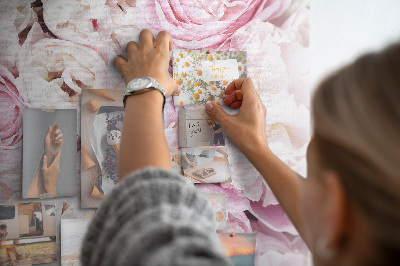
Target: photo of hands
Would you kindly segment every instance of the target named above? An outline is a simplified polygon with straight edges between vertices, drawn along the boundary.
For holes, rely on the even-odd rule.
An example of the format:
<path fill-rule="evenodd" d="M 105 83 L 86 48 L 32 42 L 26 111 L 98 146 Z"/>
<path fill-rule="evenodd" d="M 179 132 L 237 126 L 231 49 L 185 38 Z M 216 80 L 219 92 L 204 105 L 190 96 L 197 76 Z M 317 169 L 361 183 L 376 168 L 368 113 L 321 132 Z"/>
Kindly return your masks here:
<path fill-rule="evenodd" d="M 61 110 L 43 111 L 39 109 L 27 109 L 24 109 L 23 119 L 24 123 L 23 131 L 24 135 L 23 150 L 23 198 L 49 198 L 74 195 L 77 166 L 76 163 L 76 145 L 77 141 L 76 116 L 76 110 Z"/>

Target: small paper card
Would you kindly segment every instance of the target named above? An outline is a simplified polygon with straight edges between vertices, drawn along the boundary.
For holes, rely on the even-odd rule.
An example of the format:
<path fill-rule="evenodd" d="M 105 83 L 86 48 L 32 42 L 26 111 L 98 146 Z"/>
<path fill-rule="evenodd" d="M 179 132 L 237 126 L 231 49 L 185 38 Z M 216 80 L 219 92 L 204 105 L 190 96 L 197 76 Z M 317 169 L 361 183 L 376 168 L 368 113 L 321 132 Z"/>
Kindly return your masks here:
<path fill-rule="evenodd" d="M 76 194 L 77 150 L 77 109 L 57 109 L 47 110 L 28 108 L 23 109 L 23 161 L 22 198 L 43 198 L 73 196 Z M 46 180 L 56 180 L 55 186 L 45 187 L 43 185 Z"/>
<path fill-rule="evenodd" d="M 80 251 L 82 247 L 82 243 L 91 221 L 90 219 L 61 219 L 61 265 L 81 265 L 80 256 Z"/>
<path fill-rule="evenodd" d="M 179 110 L 179 147 L 213 146 L 225 146 L 225 132 L 220 124 L 214 119 L 206 112 L 204 107 L 200 108 L 201 107 L 191 110 L 187 110 L 185 109 Z"/>
<path fill-rule="evenodd" d="M 221 245 L 223 250 L 225 254 L 231 261 L 234 266 L 251 265 L 255 265 L 255 257 L 256 237 L 256 233 L 234 233 L 230 234 L 220 233 L 219 236 Z"/>
<path fill-rule="evenodd" d="M 118 178 L 118 167 L 119 145 L 124 114 L 124 109 L 122 105 L 123 90 L 83 90 L 81 97 L 81 208 L 98 208 L 105 197 L 116 186 Z"/>
<path fill-rule="evenodd" d="M 206 194 L 204 195 L 208 198 L 212 205 L 215 211 L 215 217 L 217 224 L 217 231 L 224 230 L 226 226 L 227 217 L 226 204 L 226 194 L 222 193 L 214 193 L 212 194 Z"/>
<path fill-rule="evenodd" d="M 224 97 L 224 91 L 227 85 L 235 79 L 246 77 L 246 52 L 240 51 L 218 51 L 196 50 L 173 50 L 173 75 L 178 85 L 180 85 L 182 90 L 179 96 L 174 96 L 174 105 L 204 105 L 208 100 L 222 104 Z"/>

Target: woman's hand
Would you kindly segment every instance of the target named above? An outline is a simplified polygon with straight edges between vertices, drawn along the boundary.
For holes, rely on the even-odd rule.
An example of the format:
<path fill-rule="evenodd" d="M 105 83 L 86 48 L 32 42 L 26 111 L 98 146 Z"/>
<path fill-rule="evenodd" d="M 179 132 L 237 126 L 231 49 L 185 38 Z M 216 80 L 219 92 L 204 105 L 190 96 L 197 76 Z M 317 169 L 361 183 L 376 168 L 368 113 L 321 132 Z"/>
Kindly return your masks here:
<path fill-rule="evenodd" d="M 229 84 L 225 90 L 226 97 L 224 101 L 224 105 L 229 105 L 232 109 L 240 108 L 239 112 L 235 115 L 228 115 L 219 105 L 210 102 L 206 104 L 206 109 L 211 116 L 216 119 L 225 130 L 228 136 L 245 155 L 248 152 L 253 152 L 259 149 L 268 149 L 268 146 L 266 134 L 266 109 L 254 88 L 252 81 L 248 78 L 235 80 Z"/>
<path fill-rule="evenodd" d="M 127 49 L 128 61 L 121 57 L 116 57 L 114 60 L 114 65 L 124 78 L 126 85 L 132 80 L 136 78 L 147 76 L 154 78 L 164 89 L 167 97 L 177 91 L 178 87 L 174 79 L 168 74 L 169 62 L 170 58 L 169 53 L 172 49 L 172 39 L 169 33 L 162 31 L 158 33 L 157 39 L 155 39 L 153 33 L 147 29 L 143 29 L 140 34 L 140 46 L 134 41 L 128 42 Z"/>
<path fill-rule="evenodd" d="M 59 128 L 59 124 L 57 124 L 52 127 L 50 126 L 45 136 L 44 143 L 44 155 L 48 157 L 50 163 L 51 163 L 53 158 L 59 153 L 63 145 L 63 138 L 62 140 L 63 135 L 60 129 Z"/>
<path fill-rule="evenodd" d="M 45 193 L 50 197 L 55 197 L 56 195 L 56 182 L 60 172 L 60 168 L 59 165 L 61 152 L 60 152 L 58 153 L 57 153 L 52 163 L 48 166 L 47 167 L 48 161 L 48 159 L 46 155 L 43 156 L 42 170 L 44 187 L 45 189 Z"/>

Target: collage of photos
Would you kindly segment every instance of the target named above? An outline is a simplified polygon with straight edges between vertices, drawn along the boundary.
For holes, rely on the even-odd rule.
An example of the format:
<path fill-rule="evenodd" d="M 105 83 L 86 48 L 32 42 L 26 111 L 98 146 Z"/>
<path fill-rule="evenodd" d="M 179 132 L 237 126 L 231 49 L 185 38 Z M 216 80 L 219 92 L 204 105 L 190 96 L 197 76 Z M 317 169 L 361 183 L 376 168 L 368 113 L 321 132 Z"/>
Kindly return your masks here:
<path fill-rule="evenodd" d="M 182 91 L 178 96 L 174 96 L 174 105 L 178 106 L 197 105 L 204 105 L 210 101 L 223 104 L 224 95 L 224 91 L 226 87 L 232 80 L 247 77 L 246 64 L 247 66 L 246 52 L 242 51 L 223 51 L 199 50 L 183 50 L 179 49 L 173 51 L 173 76 L 176 80 L 177 84 L 181 86 Z"/>
<path fill-rule="evenodd" d="M 98 208 L 105 197 L 113 188 L 117 184 L 118 176 L 118 163 L 119 149 L 124 112 L 122 100 L 124 90 L 83 90 L 81 98 L 81 208 Z"/>
<path fill-rule="evenodd" d="M 76 154 L 77 132 L 77 109 L 60 109 L 48 110 L 25 108 L 23 111 L 23 132 L 24 136 L 23 147 L 23 174 L 22 195 L 24 199 L 33 198 L 50 198 L 68 196 L 75 196 L 76 188 L 76 169 L 77 161 Z"/>
<path fill-rule="evenodd" d="M 0 251 L 0 265 L 34 265 L 55 262 L 57 261 L 56 230 L 56 224 L 55 207 L 54 203 L 46 202 L 39 202 L 21 203 L 13 205 L 4 205 L 0 206 Z"/>
<path fill-rule="evenodd" d="M 40 199 L 76 196 L 77 142 L 77 109 L 41 109 L 25 108 L 23 114 L 23 131 L 24 135 L 23 150 L 23 170 L 22 195 L 23 199 Z M 80 140 L 81 162 L 81 194 L 79 206 L 83 210 L 98 208 L 103 200 L 118 183 L 118 161 L 124 110 L 122 103 L 123 90 L 83 89 L 81 96 L 81 136 Z M 0 206 L 0 265 L 33 265 L 55 263 L 58 261 L 56 235 L 56 203 L 34 201 Z M 178 116 L 180 157 L 178 165 L 182 174 L 194 183 L 220 183 L 231 182 L 229 162 L 229 155 L 226 148 L 226 135 L 221 125 L 206 112 L 204 106 L 179 110 Z M 75 219 L 61 219 L 61 265 L 81 266 L 79 257 L 82 241 L 91 220 L 85 218 Z M 222 193 L 206 194 L 215 211 L 215 219 L 218 233 L 226 229 L 228 214 L 226 207 L 226 195 Z M 204 81 L 217 74 L 209 72 L 203 67 L 203 78 L 193 82 L 199 86 L 222 93 L 227 81 L 212 81 L 206 84 Z M 212 66 L 223 68 L 225 63 L 234 65 L 231 58 L 227 61 L 222 60 Z M 61 215 L 70 210 L 68 201 L 63 201 Z M 211 93 L 208 99 L 218 101 L 220 96 Z M 243 261 L 242 254 L 237 253 L 232 260 Z M 230 250 L 235 248 L 229 245 L 225 248 Z M 199 90 L 197 94 L 207 95 Z M 198 106 L 202 102 L 197 100 Z"/>

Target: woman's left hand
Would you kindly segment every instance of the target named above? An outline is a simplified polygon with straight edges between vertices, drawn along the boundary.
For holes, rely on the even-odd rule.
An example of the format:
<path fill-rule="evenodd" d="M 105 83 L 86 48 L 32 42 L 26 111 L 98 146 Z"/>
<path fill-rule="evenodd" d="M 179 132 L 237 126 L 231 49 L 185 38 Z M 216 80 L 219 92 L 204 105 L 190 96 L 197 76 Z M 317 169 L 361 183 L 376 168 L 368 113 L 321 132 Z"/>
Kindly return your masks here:
<path fill-rule="evenodd" d="M 167 97 L 177 91 L 178 87 L 174 79 L 168 74 L 169 62 L 170 58 L 169 53 L 172 49 L 172 39 L 169 33 L 165 31 L 160 31 L 156 40 L 153 34 L 149 29 L 143 29 L 140 34 L 140 45 L 133 41 L 129 42 L 127 46 L 128 61 L 119 56 L 114 59 L 114 65 L 124 78 L 126 85 L 133 79 L 146 76 L 154 78 L 164 89 Z"/>

